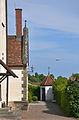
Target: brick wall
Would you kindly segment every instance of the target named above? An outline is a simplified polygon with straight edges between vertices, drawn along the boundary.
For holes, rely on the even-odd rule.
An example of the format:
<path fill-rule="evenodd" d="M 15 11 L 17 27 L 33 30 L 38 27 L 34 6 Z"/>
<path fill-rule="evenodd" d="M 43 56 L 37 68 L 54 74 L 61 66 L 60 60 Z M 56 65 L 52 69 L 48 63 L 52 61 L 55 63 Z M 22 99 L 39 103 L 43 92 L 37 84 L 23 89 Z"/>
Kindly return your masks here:
<path fill-rule="evenodd" d="M 17 37 L 21 37 L 22 35 L 22 9 L 16 9 L 16 35 Z"/>

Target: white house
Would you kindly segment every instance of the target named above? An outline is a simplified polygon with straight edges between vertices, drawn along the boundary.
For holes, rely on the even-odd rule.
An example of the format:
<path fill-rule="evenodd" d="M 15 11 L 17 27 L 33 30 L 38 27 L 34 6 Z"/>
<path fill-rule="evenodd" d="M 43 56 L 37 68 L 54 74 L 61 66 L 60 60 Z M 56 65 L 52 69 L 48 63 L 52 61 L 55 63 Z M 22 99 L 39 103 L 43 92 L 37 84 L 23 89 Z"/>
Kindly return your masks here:
<path fill-rule="evenodd" d="M 11 81 L 10 79 L 9 86 L 9 106 L 11 106 L 15 109 L 27 109 L 28 97 L 28 70 L 29 58 L 29 54 L 28 56 L 29 52 L 28 39 L 28 28 L 26 26 L 26 20 L 25 22 L 25 26 L 23 30 L 23 36 L 22 33 L 22 9 L 15 9 L 16 13 L 16 35 L 8 35 L 8 56 L 7 54 L 8 61 L 8 65 L 11 69 L 18 77 L 19 78 L 16 78 L 10 77 Z"/>
<path fill-rule="evenodd" d="M 43 81 L 40 86 L 40 100 L 43 101 L 52 101 L 53 99 L 53 85 L 55 81 L 49 74 L 47 77 L 46 75 L 46 77 Z"/>
<path fill-rule="evenodd" d="M 7 66 L 19 77 L 17 78 L 9 77 L 8 84 L 8 105 L 12 107 L 14 108 L 12 109 L 27 109 L 28 97 L 28 66 L 29 62 L 28 55 L 29 48 L 28 43 L 28 28 L 26 27 L 26 23 L 25 21 L 25 26 L 23 30 L 23 36 L 22 33 L 22 9 L 16 9 L 16 35 L 8 35 L 7 37 L 7 28 L 6 9 L 6 5 L 5 1 L 7 0 L 0 0 L 0 59 L 6 63 L 7 63 Z M 6 104 L 6 81 L 8 80 L 4 80 L 1 84 L 1 100 L 5 102 Z M 0 68 L 0 72 L 6 72 L 6 71 L 1 65 Z"/>

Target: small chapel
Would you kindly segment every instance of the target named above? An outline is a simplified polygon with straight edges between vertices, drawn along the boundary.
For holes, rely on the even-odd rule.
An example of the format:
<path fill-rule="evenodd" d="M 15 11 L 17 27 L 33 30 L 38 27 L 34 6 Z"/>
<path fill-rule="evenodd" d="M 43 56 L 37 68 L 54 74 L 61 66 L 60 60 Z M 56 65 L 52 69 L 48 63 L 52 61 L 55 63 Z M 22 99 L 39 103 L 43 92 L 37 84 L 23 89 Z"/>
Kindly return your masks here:
<path fill-rule="evenodd" d="M 43 101 L 53 101 L 54 98 L 53 93 L 53 85 L 55 81 L 53 77 L 52 76 L 48 74 L 40 85 L 40 100 Z"/>

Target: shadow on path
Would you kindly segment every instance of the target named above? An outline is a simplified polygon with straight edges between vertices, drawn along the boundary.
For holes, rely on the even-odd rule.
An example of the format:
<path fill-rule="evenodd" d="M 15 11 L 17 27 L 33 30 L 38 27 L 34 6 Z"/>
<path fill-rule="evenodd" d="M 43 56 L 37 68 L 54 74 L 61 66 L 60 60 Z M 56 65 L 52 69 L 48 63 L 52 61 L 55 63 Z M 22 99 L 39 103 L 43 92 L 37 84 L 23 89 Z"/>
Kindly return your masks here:
<path fill-rule="evenodd" d="M 57 115 L 61 116 L 65 116 L 61 109 L 59 107 L 56 103 L 48 102 L 46 102 L 46 104 L 47 110 L 45 110 L 42 112 L 49 114 Z"/>

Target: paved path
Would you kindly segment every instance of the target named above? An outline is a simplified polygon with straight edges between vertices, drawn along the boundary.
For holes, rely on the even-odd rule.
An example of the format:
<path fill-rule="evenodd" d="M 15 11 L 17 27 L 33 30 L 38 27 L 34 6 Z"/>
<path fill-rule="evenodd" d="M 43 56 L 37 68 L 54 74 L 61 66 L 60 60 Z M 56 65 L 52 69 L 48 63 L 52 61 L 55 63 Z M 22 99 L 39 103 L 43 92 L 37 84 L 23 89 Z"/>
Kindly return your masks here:
<path fill-rule="evenodd" d="M 28 111 L 25 111 L 21 112 L 22 116 L 23 116 L 23 120 L 79 120 L 79 119 L 65 117 L 63 113 L 60 109 L 57 104 L 53 103 L 49 103 L 41 102 L 37 104 L 30 104 L 29 107 Z"/>

